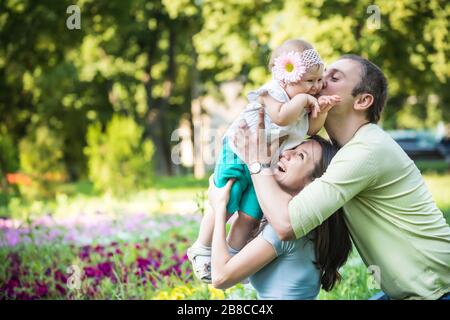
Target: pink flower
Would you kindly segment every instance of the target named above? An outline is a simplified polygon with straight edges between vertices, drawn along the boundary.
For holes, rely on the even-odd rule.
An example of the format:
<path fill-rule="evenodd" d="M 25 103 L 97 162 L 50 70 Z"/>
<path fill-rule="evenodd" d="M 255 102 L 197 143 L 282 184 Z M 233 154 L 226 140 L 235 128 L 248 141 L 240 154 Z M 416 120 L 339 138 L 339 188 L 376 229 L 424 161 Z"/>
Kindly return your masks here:
<path fill-rule="evenodd" d="M 303 62 L 302 56 L 299 52 L 293 51 L 289 52 L 283 53 L 274 60 L 274 65 L 272 71 L 274 78 L 279 81 L 283 81 L 287 83 L 291 83 L 299 81 L 307 70 Z"/>
<path fill-rule="evenodd" d="M 16 246 L 20 241 L 20 233 L 18 230 L 14 229 L 11 229 L 6 232 L 6 240 L 9 246 L 12 247 Z"/>

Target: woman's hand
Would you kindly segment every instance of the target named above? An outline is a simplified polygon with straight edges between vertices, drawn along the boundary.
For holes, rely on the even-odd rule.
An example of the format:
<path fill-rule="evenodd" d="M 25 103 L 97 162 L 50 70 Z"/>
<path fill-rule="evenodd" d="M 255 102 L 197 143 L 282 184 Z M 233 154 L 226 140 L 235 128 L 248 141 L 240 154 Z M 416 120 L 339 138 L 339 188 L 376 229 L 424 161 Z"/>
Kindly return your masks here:
<path fill-rule="evenodd" d="M 226 207 L 229 200 L 231 187 L 235 180 L 236 179 L 230 179 L 224 187 L 220 188 L 216 187 L 214 181 L 214 177 L 212 174 L 209 179 L 208 198 L 211 205 L 215 213 L 226 212 Z"/>

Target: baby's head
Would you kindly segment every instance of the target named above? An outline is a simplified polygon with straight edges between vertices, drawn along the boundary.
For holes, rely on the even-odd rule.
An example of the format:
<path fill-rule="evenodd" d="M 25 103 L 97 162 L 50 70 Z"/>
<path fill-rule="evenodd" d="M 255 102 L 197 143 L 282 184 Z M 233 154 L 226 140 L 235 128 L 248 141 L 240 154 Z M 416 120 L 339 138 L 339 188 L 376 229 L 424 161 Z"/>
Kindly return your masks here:
<path fill-rule="evenodd" d="M 324 65 L 317 52 L 310 43 L 300 39 L 292 39 L 285 42 L 273 51 L 269 63 L 269 67 L 275 80 L 277 80 L 291 98 L 297 94 L 304 93 L 314 95 L 318 94 L 322 88 L 322 77 Z"/>

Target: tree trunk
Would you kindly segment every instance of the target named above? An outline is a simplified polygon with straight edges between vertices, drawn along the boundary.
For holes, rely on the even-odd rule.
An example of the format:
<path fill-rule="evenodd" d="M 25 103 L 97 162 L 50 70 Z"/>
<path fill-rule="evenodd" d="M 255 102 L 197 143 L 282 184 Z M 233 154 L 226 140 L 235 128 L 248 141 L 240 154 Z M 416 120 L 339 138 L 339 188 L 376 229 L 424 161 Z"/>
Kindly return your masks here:
<path fill-rule="evenodd" d="M 195 178 L 200 179 L 205 176 L 205 166 L 202 157 L 202 150 L 201 127 L 201 108 L 199 88 L 198 86 L 199 82 L 199 76 L 198 71 L 196 65 L 197 59 L 197 55 L 195 51 L 193 53 L 193 66 L 191 78 L 192 87 L 191 90 L 191 108 L 190 115 L 191 129 L 191 133 L 193 156 L 193 162 L 194 160 L 193 169 Z"/>
<path fill-rule="evenodd" d="M 150 40 L 150 46 L 147 51 L 148 59 L 148 72 L 149 76 L 144 85 L 145 87 L 147 99 L 147 112 L 145 118 L 145 128 L 146 136 L 152 138 L 156 148 L 155 156 L 157 157 L 159 172 L 164 175 L 173 175 L 173 169 L 171 157 L 170 139 L 170 135 L 167 116 L 168 110 L 170 106 L 169 100 L 173 92 L 176 74 L 175 55 L 176 33 L 172 23 L 169 23 L 169 39 L 168 54 L 169 60 L 168 67 L 164 84 L 164 93 L 162 99 L 156 100 L 152 94 L 152 90 L 154 81 L 151 77 L 151 70 L 156 59 L 155 54 L 157 47 L 157 39 Z"/>

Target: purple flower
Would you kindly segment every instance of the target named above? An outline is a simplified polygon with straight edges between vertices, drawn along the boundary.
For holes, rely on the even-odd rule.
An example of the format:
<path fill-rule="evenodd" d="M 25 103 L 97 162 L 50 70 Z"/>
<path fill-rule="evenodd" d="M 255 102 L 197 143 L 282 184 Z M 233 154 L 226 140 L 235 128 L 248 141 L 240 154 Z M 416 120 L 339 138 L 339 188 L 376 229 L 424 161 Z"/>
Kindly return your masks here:
<path fill-rule="evenodd" d="M 65 295 L 66 293 L 66 289 L 64 287 L 57 283 L 55 286 L 56 290 L 60 292 L 61 295 Z"/>
<path fill-rule="evenodd" d="M 88 250 L 86 251 L 87 250 L 82 250 L 79 254 L 80 259 L 83 260 L 88 260 L 90 256 L 90 252 Z"/>
<path fill-rule="evenodd" d="M 175 273 L 177 276 L 181 276 L 182 272 L 180 266 L 178 265 L 174 266 L 171 269 L 171 273 Z"/>
<path fill-rule="evenodd" d="M 6 291 L 9 297 L 14 295 L 15 288 L 17 288 L 21 286 L 20 281 L 18 277 L 14 276 L 12 276 L 6 283 L 2 288 L 2 291 Z"/>
<path fill-rule="evenodd" d="M 35 290 L 38 297 L 45 297 L 48 293 L 48 289 L 47 285 L 43 282 L 39 283 L 41 282 L 36 281 L 35 284 Z"/>
<path fill-rule="evenodd" d="M 98 273 L 98 270 L 96 268 L 88 266 L 86 266 L 85 268 L 84 266 L 84 271 L 87 277 L 92 278 L 92 277 L 96 277 Z"/>
<path fill-rule="evenodd" d="M 101 254 L 102 252 L 103 254 L 104 248 L 104 247 L 100 245 L 97 245 L 94 249 L 94 251 Z"/>
<path fill-rule="evenodd" d="M 160 265 L 161 265 L 160 262 L 153 259 L 151 261 L 150 259 L 151 265 L 155 270 L 159 269 Z"/>
<path fill-rule="evenodd" d="M 139 269 L 143 270 L 147 270 L 148 269 L 148 265 L 150 265 L 151 261 L 149 259 L 141 258 L 143 257 L 138 257 L 136 261 Z"/>
<path fill-rule="evenodd" d="M 59 281 L 65 284 L 66 284 L 67 280 L 67 278 L 65 274 L 60 271 L 62 270 L 57 270 L 54 275 L 54 279 L 57 281 Z"/>
<path fill-rule="evenodd" d="M 112 275 L 112 263 L 108 261 L 106 262 L 105 262 L 97 264 L 97 268 L 102 272 L 105 277 L 111 277 Z"/>

